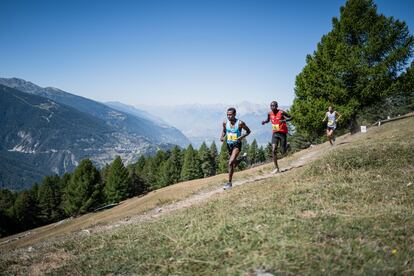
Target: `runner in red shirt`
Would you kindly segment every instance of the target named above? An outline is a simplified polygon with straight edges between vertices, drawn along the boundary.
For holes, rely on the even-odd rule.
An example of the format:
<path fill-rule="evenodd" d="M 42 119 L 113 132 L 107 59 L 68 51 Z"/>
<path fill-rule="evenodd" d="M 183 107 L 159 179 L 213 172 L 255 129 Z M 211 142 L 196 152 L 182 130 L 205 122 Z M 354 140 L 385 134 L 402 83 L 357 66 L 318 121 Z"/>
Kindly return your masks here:
<path fill-rule="evenodd" d="M 271 110 L 268 114 L 267 120 L 262 121 L 262 125 L 271 122 L 272 124 L 272 155 L 275 166 L 274 174 L 280 172 L 279 167 L 277 161 L 277 153 L 278 145 L 280 144 L 283 155 L 287 149 L 287 136 L 288 130 L 286 122 L 291 120 L 293 118 L 289 114 L 282 110 L 278 108 L 278 104 L 276 101 L 272 101 L 270 105 Z"/>

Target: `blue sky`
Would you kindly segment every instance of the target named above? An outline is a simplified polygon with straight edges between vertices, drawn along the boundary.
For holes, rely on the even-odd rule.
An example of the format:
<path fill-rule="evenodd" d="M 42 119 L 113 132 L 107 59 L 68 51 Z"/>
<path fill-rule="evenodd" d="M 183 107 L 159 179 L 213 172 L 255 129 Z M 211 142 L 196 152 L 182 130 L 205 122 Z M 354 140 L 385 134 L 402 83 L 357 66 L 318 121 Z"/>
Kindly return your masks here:
<path fill-rule="evenodd" d="M 346 0 L 283 1 L 273 0 L 233 0 L 198 0 L 188 1 L 180 0 L 116 1 L 38 1 L 0 0 L 0 77 L 19 77 L 33 82 L 41 86 L 53 86 L 75 94 L 101 101 L 118 101 L 135 105 L 170 105 L 194 103 L 226 103 L 230 104 L 246 101 L 257 103 L 267 103 L 274 99 L 285 105 L 291 104 L 294 97 L 294 80 L 305 64 L 305 56 L 313 52 L 322 35 L 330 31 L 332 17 L 339 16 L 339 8 Z M 377 0 L 378 12 L 406 21 L 412 34 L 414 29 L 414 0 Z"/>

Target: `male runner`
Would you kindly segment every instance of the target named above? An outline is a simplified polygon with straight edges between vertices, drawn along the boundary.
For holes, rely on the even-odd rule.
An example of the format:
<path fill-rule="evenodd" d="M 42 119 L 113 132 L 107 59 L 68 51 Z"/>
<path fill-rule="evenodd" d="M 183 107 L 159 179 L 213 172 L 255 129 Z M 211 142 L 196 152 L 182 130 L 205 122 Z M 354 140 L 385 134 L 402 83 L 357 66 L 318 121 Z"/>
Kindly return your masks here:
<path fill-rule="evenodd" d="M 280 172 L 277 160 L 277 152 L 278 146 L 280 143 L 282 154 L 285 154 L 287 149 L 287 136 L 288 130 L 286 122 L 291 120 L 293 118 L 289 114 L 282 110 L 278 108 L 278 104 L 276 101 L 272 101 L 270 105 L 271 110 L 268 114 L 267 120 L 262 121 L 262 125 L 271 122 L 272 124 L 272 155 L 275 167 L 274 173 Z"/>
<path fill-rule="evenodd" d="M 332 106 L 329 106 L 328 108 L 328 112 L 326 112 L 323 122 L 328 121 L 327 124 L 326 134 L 329 141 L 332 146 L 333 146 L 333 143 L 335 140 L 334 132 L 336 128 L 336 123 L 339 119 L 341 116 L 340 112 L 334 111 Z"/>
<path fill-rule="evenodd" d="M 232 179 L 235 167 L 239 164 L 241 160 L 236 160 L 241 150 L 242 145 L 242 141 L 245 137 L 249 135 L 251 131 L 244 122 L 236 118 L 236 109 L 232 107 L 227 109 L 227 119 L 223 123 L 223 128 L 220 140 L 221 140 L 223 143 L 226 137 L 227 148 L 229 153 L 229 164 L 228 162 L 229 170 L 228 183 L 223 186 L 225 190 L 232 188 Z M 242 130 L 245 129 L 246 133 L 242 135 Z"/>

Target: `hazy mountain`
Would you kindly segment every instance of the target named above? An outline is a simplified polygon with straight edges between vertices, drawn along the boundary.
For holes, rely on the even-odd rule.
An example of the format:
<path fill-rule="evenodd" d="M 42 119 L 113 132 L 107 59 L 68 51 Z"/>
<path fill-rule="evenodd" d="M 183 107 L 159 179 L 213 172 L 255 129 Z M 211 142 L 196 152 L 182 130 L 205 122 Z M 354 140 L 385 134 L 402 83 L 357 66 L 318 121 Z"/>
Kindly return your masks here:
<path fill-rule="evenodd" d="M 195 104 L 191 105 L 163 106 L 138 106 L 139 109 L 147 111 L 148 113 L 155 114 L 180 130 L 190 139 L 191 143 L 197 147 L 204 141 L 208 143 L 215 141 L 219 144 L 219 138 L 222 128 L 222 123 L 226 118 L 226 110 L 231 105 L 221 104 Z M 261 126 L 261 121 L 266 119 L 267 114 L 270 110 L 270 103 L 256 104 L 247 102 L 243 102 L 238 104 L 232 105 L 237 111 L 237 117 L 245 122 L 251 128 L 252 132 L 248 139 L 250 142 L 255 138 L 259 144 L 265 145 L 271 140 L 271 129 L 270 125 Z M 280 106 L 285 110 L 289 108 L 288 106 Z"/>
<path fill-rule="evenodd" d="M 68 106 L 43 97 L 22 92 L 15 89 L 0 85 L 0 188 L 7 188 L 17 190 L 30 186 L 36 181 L 40 181 L 45 175 L 62 174 L 73 170 L 80 160 L 84 158 L 91 158 L 97 166 L 101 166 L 112 161 L 116 155 L 120 155 L 127 163 L 135 161 L 143 154 L 155 153 L 159 146 L 151 142 L 143 136 L 121 133 L 101 119 L 97 118 Z"/>
<path fill-rule="evenodd" d="M 50 87 L 43 88 L 28 81 L 16 78 L 0 78 L 0 84 L 28 93 L 48 98 L 58 103 L 64 104 L 103 120 L 108 125 L 114 128 L 125 135 L 130 134 L 136 136 L 142 136 L 156 144 L 176 144 L 184 147 L 189 144 L 189 140 L 177 129 L 168 125 L 153 121 L 146 116 L 140 116 L 139 111 L 134 114 L 121 111 L 99 102 L 69 93 L 59 89 Z"/>
<path fill-rule="evenodd" d="M 131 105 L 127 105 L 120 102 L 105 102 L 104 104 L 108 105 L 110 107 L 119 111 L 123 112 L 146 119 L 152 121 L 158 125 L 160 126 L 167 127 L 169 126 L 167 122 L 166 122 L 160 118 L 153 115 L 146 111 L 137 108 Z"/>

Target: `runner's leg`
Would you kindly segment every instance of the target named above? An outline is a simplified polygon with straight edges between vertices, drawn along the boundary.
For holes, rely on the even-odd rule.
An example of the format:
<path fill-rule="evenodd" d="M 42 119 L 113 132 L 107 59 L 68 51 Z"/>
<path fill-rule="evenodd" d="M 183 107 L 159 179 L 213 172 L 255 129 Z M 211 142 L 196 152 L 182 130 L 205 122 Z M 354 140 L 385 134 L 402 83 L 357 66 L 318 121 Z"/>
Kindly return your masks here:
<path fill-rule="evenodd" d="M 331 145 L 333 145 L 332 139 L 333 129 L 329 128 L 327 131 L 328 139 Z"/>
<path fill-rule="evenodd" d="M 276 139 L 275 143 L 272 143 L 272 154 L 275 167 L 278 172 L 279 170 L 279 168 L 277 160 L 277 156 L 278 142 L 279 139 Z"/>
<path fill-rule="evenodd" d="M 234 168 L 236 164 L 237 156 L 238 156 L 240 152 L 239 148 L 235 147 L 234 147 L 232 151 L 230 156 L 228 166 L 229 164 L 229 181 L 231 184 L 233 175 L 234 171 Z"/>
<path fill-rule="evenodd" d="M 280 143 L 281 151 L 282 155 L 285 155 L 287 150 L 287 136 L 285 135 L 281 135 L 280 138 Z"/>

